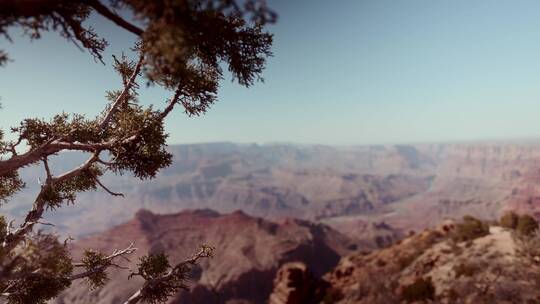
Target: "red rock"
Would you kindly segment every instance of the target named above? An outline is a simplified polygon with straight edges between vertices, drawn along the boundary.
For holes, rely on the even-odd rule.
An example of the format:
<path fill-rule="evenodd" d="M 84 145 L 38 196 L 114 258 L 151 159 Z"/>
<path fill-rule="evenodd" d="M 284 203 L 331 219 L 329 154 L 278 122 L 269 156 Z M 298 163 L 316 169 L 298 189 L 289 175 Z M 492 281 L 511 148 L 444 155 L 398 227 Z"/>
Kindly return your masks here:
<path fill-rule="evenodd" d="M 165 252 L 173 263 L 178 262 L 190 256 L 203 243 L 216 247 L 214 258 L 202 262 L 199 270 L 194 275 L 190 292 L 182 292 L 172 299 L 172 303 L 223 303 L 230 300 L 244 300 L 250 303 L 264 303 L 272 290 L 274 277 L 280 266 L 291 261 L 301 261 L 309 267 L 315 276 L 320 276 L 336 265 L 342 255 L 348 252 L 349 239 L 338 232 L 324 225 L 296 220 L 281 224 L 250 216 L 240 212 L 224 215 L 208 210 L 184 211 L 176 214 L 158 215 L 144 210 L 138 212 L 135 218 L 128 222 L 105 232 L 80 240 L 73 245 L 73 254 L 77 259 L 85 248 L 92 248 L 107 253 L 117 249 L 126 247 L 132 240 L 139 249 L 129 263 L 119 260 L 121 264 L 134 267 L 138 257 L 148 252 Z M 111 280 L 101 289 L 90 291 L 84 282 L 77 282 L 63 295 L 58 299 L 56 303 L 120 303 L 140 287 L 141 281 L 137 279 L 127 280 L 128 272 L 113 269 L 110 273 Z"/>

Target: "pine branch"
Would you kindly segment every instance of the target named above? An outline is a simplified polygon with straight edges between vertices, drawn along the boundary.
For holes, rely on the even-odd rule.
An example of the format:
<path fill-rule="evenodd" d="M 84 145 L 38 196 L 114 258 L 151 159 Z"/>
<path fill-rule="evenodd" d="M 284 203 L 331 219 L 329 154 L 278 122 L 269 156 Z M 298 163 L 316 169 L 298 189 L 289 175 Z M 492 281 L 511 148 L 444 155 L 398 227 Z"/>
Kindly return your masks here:
<path fill-rule="evenodd" d="M 151 288 L 157 284 L 161 282 L 173 279 L 177 271 L 181 269 L 186 265 L 196 265 L 200 259 L 212 257 L 214 248 L 207 246 L 202 246 L 199 252 L 193 255 L 192 257 L 177 264 L 166 274 L 158 278 L 146 281 L 142 287 L 138 290 L 127 300 L 122 304 L 135 304 L 143 300 L 146 290 Z M 138 275 L 135 273 L 131 275 Z"/>
<path fill-rule="evenodd" d="M 33 228 L 36 223 L 42 218 L 47 202 L 44 198 L 45 193 L 56 183 L 62 182 L 81 174 L 85 170 L 89 168 L 98 158 L 99 152 L 92 155 L 87 161 L 80 166 L 56 177 L 48 176 L 47 181 L 42 187 L 34 202 L 32 209 L 27 214 L 23 223 L 14 232 L 10 232 L 5 238 L 2 247 L 6 252 L 13 250 Z"/>
<path fill-rule="evenodd" d="M 110 255 L 104 258 L 109 262 L 108 266 L 103 266 L 96 269 L 92 269 L 76 274 L 72 275 L 69 279 L 73 281 L 79 279 L 87 277 L 97 272 L 103 271 L 108 267 L 116 267 L 123 268 L 119 266 L 111 263 L 113 260 L 119 257 L 134 253 L 138 249 L 134 247 L 133 241 L 129 246 L 124 249 L 120 250 L 116 250 Z M 85 267 L 85 263 L 74 263 L 73 266 L 76 267 Z"/>
<path fill-rule="evenodd" d="M 124 102 L 136 79 L 141 69 L 144 60 L 144 56 L 145 55 L 141 54 L 139 60 L 136 65 L 128 81 L 123 90 L 113 103 L 110 108 L 105 115 L 100 125 L 100 130 L 105 131 L 106 130 L 110 121 L 120 106 Z"/>

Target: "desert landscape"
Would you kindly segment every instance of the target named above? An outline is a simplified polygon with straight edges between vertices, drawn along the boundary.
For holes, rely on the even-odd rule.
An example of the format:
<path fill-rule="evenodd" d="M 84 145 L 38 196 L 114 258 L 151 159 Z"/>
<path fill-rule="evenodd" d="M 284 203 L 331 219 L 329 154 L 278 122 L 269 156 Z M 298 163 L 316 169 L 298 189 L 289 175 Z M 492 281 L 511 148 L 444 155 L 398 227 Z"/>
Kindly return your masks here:
<path fill-rule="evenodd" d="M 0 0 L 0 304 L 540 304 L 540 64 L 540 2 L 531 0 L 510 1 L 354 0 L 333 1 L 235 0 Z"/>
<path fill-rule="evenodd" d="M 379 248 L 402 251 L 404 244 L 417 240 L 401 241 L 412 233 L 429 234 L 447 220 L 459 222 L 465 214 L 487 221 L 496 220 L 507 210 L 539 216 L 536 201 L 540 196 L 537 184 L 540 171 L 540 143 L 468 143 L 342 147 L 283 144 L 256 145 L 217 143 L 170 146 L 175 162 L 149 183 L 132 178 L 105 176 L 104 180 L 116 178 L 115 191 L 124 193 L 125 197 L 111 197 L 100 191 L 82 193 L 77 208 L 65 207 L 45 217 L 59 233 L 77 232 L 72 250 L 75 257 L 81 256 L 83 248 L 92 248 L 103 253 L 126 247 L 133 240 L 141 253 L 166 251 L 174 261 L 181 260 L 200 244 L 205 243 L 216 247 L 215 258 L 201 264 L 201 272 L 193 278 L 191 291 L 178 294 L 170 303 L 225 303 L 233 300 L 261 304 L 270 298 L 281 267 L 292 267 L 289 263 L 300 262 L 302 270 L 315 282 L 326 274 L 334 289 L 345 281 L 338 273 L 356 256 L 375 250 L 373 254 L 385 256 L 387 251 L 376 253 Z M 70 288 L 56 303 L 114 303 L 134 292 L 141 282 L 132 279 L 128 285 L 122 282 L 125 272 L 115 269 L 103 289 L 91 290 L 82 282 Z M 34 189 L 30 185 L 14 204 L 3 205 L 5 211 L 19 217 L 15 206 L 24 210 L 24 195 Z M 80 161 L 82 154 L 62 155 L 64 162 L 52 163 L 60 170 Z M 24 177 L 30 181 L 41 178 L 37 167 L 23 170 Z"/>

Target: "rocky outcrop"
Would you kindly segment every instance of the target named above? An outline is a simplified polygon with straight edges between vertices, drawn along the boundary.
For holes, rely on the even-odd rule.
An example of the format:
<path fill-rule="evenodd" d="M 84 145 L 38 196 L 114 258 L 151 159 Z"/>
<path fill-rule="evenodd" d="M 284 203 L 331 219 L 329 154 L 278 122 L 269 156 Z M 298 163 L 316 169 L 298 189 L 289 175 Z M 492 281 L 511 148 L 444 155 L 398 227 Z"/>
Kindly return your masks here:
<path fill-rule="evenodd" d="M 305 264 L 300 262 L 291 262 L 283 265 L 278 271 L 274 280 L 274 288 L 269 298 L 268 304 L 312 304 L 319 303 L 323 298 L 329 286 L 329 283 L 314 276 Z"/>
<path fill-rule="evenodd" d="M 334 303 L 384 304 L 401 303 L 471 303 L 538 303 L 540 299 L 540 238 L 536 236 L 519 237 L 513 232 L 498 226 L 490 226 L 488 232 L 472 236 L 468 234 L 475 230 L 459 229 L 460 223 L 448 222 L 435 229 L 427 230 L 404 239 L 390 247 L 368 253 L 356 253 L 343 258 L 337 267 L 324 277 L 331 285 L 326 292 L 325 298 Z M 468 236 L 467 240 L 455 239 L 459 236 Z"/>

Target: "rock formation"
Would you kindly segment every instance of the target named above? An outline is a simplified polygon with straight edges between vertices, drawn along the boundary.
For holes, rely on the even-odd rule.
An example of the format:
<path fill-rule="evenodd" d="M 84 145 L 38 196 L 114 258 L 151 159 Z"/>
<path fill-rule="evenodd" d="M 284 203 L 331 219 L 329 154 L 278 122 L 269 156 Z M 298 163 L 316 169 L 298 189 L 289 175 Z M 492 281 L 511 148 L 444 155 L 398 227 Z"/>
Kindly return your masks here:
<path fill-rule="evenodd" d="M 91 248 L 108 254 L 115 249 L 125 247 L 134 240 L 138 250 L 136 254 L 130 258 L 130 262 L 120 261 L 122 265 L 133 268 L 142 254 L 163 252 L 168 255 L 172 263 L 180 261 L 191 255 L 203 243 L 216 247 L 215 257 L 200 264 L 200 270 L 193 274 L 190 292 L 180 292 L 170 303 L 224 303 L 230 301 L 243 301 L 243 303 L 263 303 L 268 299 L 273 287 L 273 280 L 280 266 L 288 262 L 300 261 L 309 267 L 315 276 L 321 276 L 335 266 L 342 255 L 349 253 L 349 238 L 326 226 L 305 221 L 292 219 L 277 223 L 249 216 L 239 211 L 228 215 L 221 215 L 214 211 L 206 210 L 188 211 L 167 215 L 158 215 L 144 210 L 137 213 L 135 218 L 126 223 L 99 234 L 80 240 L 73 244 L 72 252 L 75 259 L 79 258 L 83 249 Z M 138 279 L 127 280 L 128 272 L 114 269 L 110 271 L 110 280 L 102 289 L 90 290 L 85 282 L 77 282 L 64 294 L 58 299 L 56 303 L 91 303 L 100 304 L 121 303 L 137 290 L 141 283 Z"/>
<path fill-rule="evenodd" d="M 322 300 L 329 285 L 326 281 L 320 279 L 315 277 L 304 263 L 298 262 L 291 262 L 283 265 L 278 271 L 274 280 L 274 288 L 269 298 L 268 304 L 303 304 L 318 303 Z"/>
<path fill-rule="evenodd" d="M 436 229 L 431 229 L 409 237 L 388 248 L 367 253 L 356 253 L 343 258 L 337 267 L 324 277 L 331 284 L 325 297 L 335 303 L 383 304 L 396 303 L 539 303 L 540 297 L 540 238 L 536 235 L 526 237 L 518 236 L 513 231 L 497 226 L 491 226 L 485 233 L 476 235 L 470 234 L 472 230 L 459 228 L 460 223 L 448 223 Z M 456 239 L 456 236 L 466 237 Z"/>

